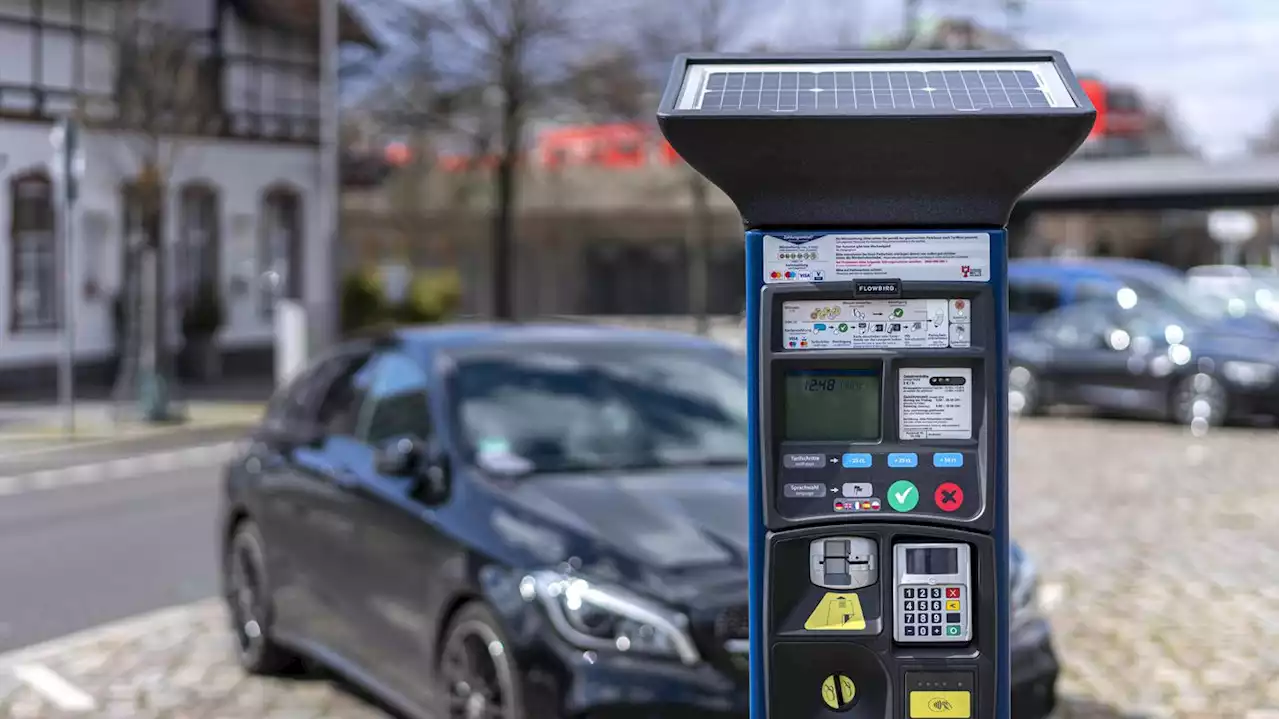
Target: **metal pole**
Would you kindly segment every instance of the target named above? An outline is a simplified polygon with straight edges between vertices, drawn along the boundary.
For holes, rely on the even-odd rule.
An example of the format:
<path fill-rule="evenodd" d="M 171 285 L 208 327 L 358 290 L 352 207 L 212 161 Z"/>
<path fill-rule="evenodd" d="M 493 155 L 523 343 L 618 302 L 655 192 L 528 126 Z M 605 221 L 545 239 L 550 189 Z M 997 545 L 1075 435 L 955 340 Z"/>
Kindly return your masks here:
<path fill-rule="evenodd" d="M 61 249 L 63 282 L 61 299 L 62 351 L 58 363 L 58 383 L 59 405 L 63 414 L 64 431 L 69 437 L 75 433 L 74 377 L 74 365 L 78 277 L 74 239 L 74 207 L 82 166 L 79 144 L 79 128 L 73 120 L 63 117 L 56 123 L 50 134 L 50 140 L 54 148 L 53 170 L 57 180 L 57 240 Z"/>
<path fill-rule="evenodd" d="M 317 248 L 323 258 L 323 272 L 307 273 L 303 267 L 290 270 L 303 273 L 301 285 L 305 288 L 321 276 L 329 288 L 338 286 L 340 269 L 336 260 L 340 250 L 339 105 L 339 48 L 340 0 L 324 0 L 320 28 L 320 65 L 321 69 L 319 118 L 320 124 L 320 231 L 321 246 Z M 335 340 L 337 325 L 337 304 L 331 291 L 311 293 L 313 297 L 322 298 L 315 314 L 309 318 L 309 335 L 313 338 L 312 345 L 324 346 Z"/>
<path fill-rule="evenodd" d="M 64 434 L 74 436 L 76 429 L 76 411 L 74 397 L 74 364 L 76 321 L 77 310 L 76 306 L 78 277 L 74 239 L 73 205 L 70 186 L 73 182 L 70 152 L 62 151 L 67 158 L 63 163 L 62 183 L 59 189 L 59 211 L 65 268 L 63 290 L 63 350 L 59 364 L 59 402 L 63 411 Z"/>

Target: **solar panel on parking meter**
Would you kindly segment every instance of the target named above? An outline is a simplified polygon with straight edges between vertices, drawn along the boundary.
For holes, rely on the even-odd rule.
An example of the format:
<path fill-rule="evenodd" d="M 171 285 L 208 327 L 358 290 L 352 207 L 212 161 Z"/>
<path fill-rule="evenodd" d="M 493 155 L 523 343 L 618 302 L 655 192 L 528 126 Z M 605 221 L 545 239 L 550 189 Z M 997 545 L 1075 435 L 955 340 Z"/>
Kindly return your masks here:
<path fill-rule="evenodd" d="M 833 55 L 688 55 L 677 58 L 657 115 L 663 133 L 680 156 L 733 199 L 746 224 L 748 365 L 751 378 L 751 705 L 753 719 L 1009 717 L 1005 223 L 1017 198 L 1082 144 L 1095 112 L 1060 53 L 856 53 Z"/>

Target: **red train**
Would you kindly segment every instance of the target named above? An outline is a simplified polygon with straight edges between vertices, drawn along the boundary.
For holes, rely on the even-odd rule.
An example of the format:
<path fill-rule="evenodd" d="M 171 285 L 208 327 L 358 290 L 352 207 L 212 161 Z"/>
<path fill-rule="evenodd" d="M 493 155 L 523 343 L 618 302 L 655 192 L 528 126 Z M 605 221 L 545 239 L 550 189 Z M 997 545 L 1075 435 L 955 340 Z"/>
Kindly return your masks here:
<path fill-rule="evenodd" d="M 1089 139 L 1112 138 L 1135 138 L 1144 134 L 1148 128 L 1148 113 L 1140 95 L 1135 89 L 1106 83 L 1096 78 L 1081 79 L 1081 83 L 1097 111 L 1097 117 Z"/>

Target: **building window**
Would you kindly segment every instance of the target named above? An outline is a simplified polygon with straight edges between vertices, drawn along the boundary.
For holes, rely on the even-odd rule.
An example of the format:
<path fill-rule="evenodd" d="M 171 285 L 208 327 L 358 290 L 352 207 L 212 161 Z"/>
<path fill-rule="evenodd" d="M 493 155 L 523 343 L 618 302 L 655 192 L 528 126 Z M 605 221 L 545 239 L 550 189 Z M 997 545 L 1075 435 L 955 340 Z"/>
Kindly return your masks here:
<path fill-rule="evenodd" d="M 220 237 L 218 217 L 218 196 L 215 189 L 205 184 L 192 184 L 184 186 L 179 195 L 180 221 L 179 245 L 177 249 L 176 285 L 179 297 L 184 305 L 190 301 L 202 283 L 212 283 L 216 288 L 220 277 Z"/>
<path fill-rule="evenodd" d="M 262 281 L 262 292 L 260 302 L 261 315 L 265 318 L 271 317 L 274 300 L 279 297 L 299 300 L 303 298 L 302 227 L 302 202 L 299 193 L 289 188 L 277 187 L 265 193 L 262 205 L 262 231 L 259 258 L 259 265 Z"/>
<path fill-rule="evenodd" d="M 59 325 L 59 256 L 55 226 L 52 183 L 46 173 L 38 171 L 12 178 L 10 185 L 12 215 L 11 238 L 11 285 L 10 290 L 11 326 L 14 331 L 53 329 Z"/>

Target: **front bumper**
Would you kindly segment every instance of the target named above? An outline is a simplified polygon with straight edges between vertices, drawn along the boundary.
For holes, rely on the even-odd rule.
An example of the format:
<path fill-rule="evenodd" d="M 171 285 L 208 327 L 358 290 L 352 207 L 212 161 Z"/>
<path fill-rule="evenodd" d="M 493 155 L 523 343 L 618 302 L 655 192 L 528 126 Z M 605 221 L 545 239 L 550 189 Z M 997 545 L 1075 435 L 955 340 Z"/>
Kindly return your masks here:
<path fill-rule="evenodd" d="M 529 719 L 744 719 L 749 715 L 746 683 L 705 663 L 689 667 L 678 662 L 584 651 L 568 644 L 553 634 L 553 629 L 545 624 L 538 640 L 527 648 L 520 660 L 523 671 L 526 714 Z"/>
<path fill-rule="evenodd" d="M 745 719 L 749 716 L 747 686 L 741 673 L 722 671 L 705 663 L 690 667 L 671 662 L 586 652 L 565 643 L 545 624 L 536 641 L 529 645 L 521 658 L 526 709 L 529 719 Z M 1044 719 L 1054 710 L 1059 667 L 1047 621 L 1038 617 L 1019 626 L 1012 635 L 1012 668 L 1011 719 Z"/>

